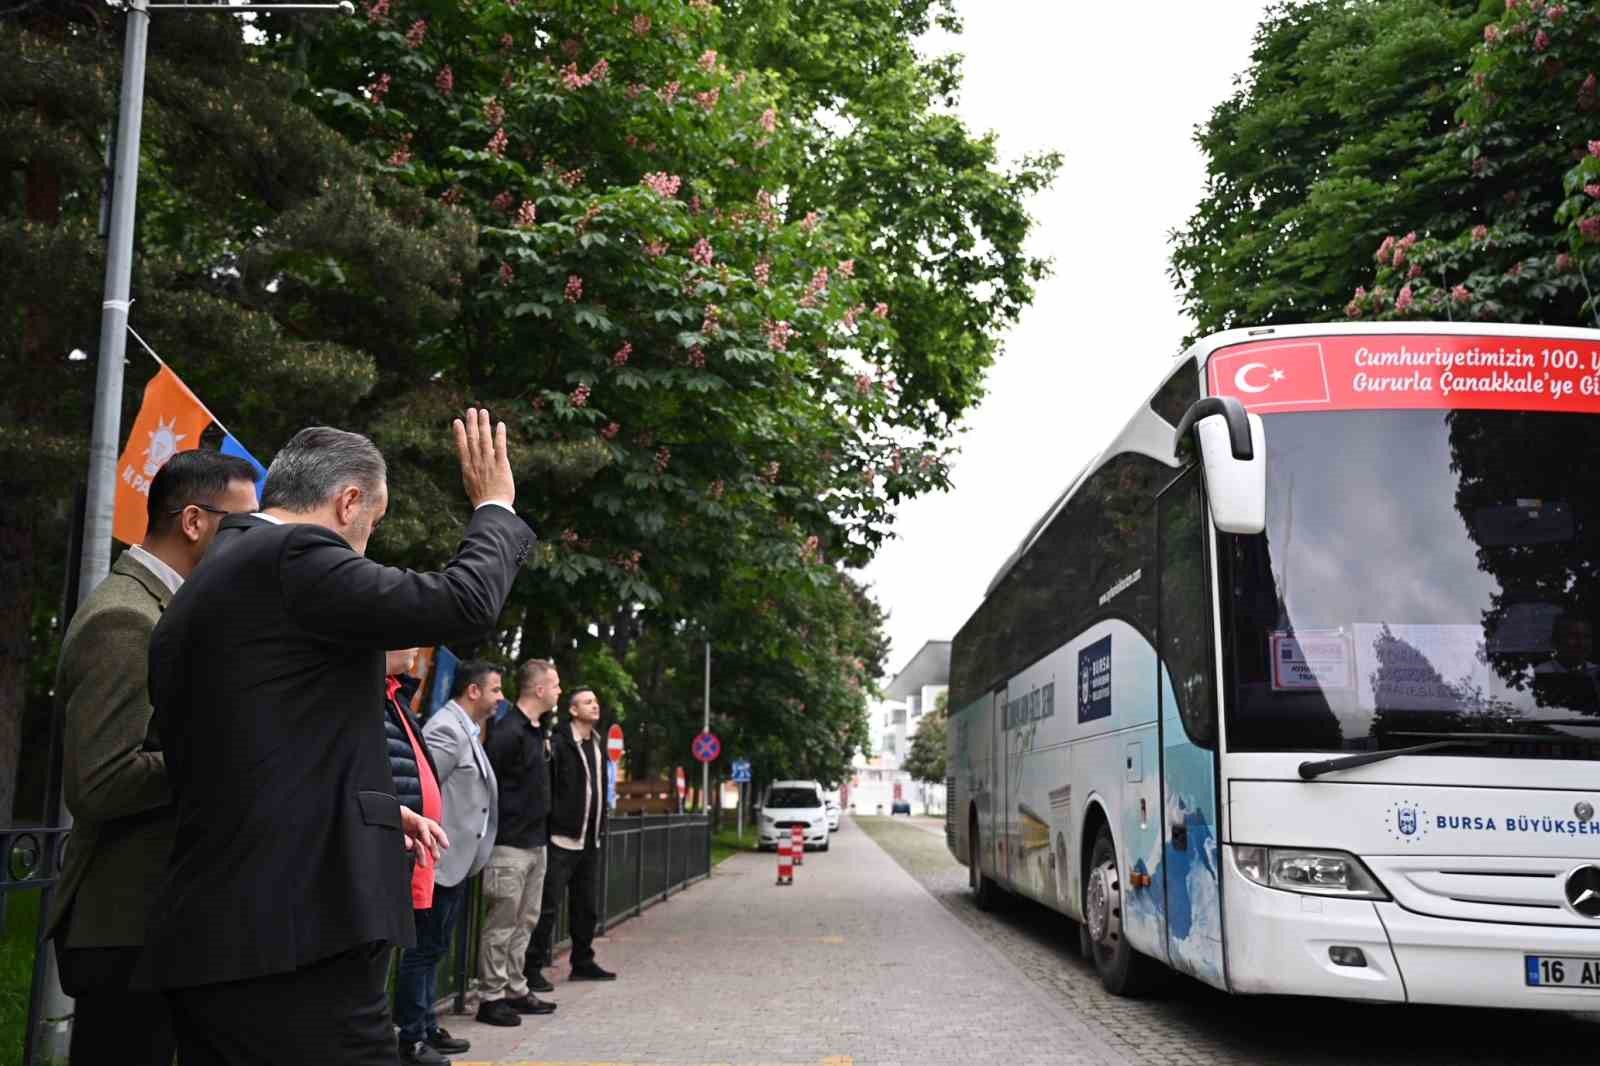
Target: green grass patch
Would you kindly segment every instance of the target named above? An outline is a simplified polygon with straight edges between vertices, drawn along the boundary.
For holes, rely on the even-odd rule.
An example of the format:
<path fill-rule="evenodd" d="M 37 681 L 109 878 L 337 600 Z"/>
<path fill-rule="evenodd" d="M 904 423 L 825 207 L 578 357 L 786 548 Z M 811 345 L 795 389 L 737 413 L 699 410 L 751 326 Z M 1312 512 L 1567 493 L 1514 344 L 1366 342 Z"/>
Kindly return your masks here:
<path fill-rule="evenodd" d="M 739 835 L 731 823 L 714 833 L 712 845 L 712 865 L 716 866 L 739 851 L 757 851 L 757 831 L 754 825 L 746 824 L 743 836 Z"/>
<path fill-rule="evenodd" d="M 20 891 L 6 894 L 4 928 L 0 932 L 0 1066 L 20 1066 L 22 1055 L 38 928 L 40 891 Z"/>

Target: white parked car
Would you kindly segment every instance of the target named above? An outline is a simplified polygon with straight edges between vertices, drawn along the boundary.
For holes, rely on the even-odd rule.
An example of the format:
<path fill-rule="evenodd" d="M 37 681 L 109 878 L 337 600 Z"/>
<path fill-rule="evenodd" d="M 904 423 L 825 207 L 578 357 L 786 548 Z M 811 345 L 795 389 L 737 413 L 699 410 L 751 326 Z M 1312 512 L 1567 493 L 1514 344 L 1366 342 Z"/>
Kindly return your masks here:
<path fill-rule="evenodd" d="M 768 787 L 759 819 L 759 847 L 763 850 L 776 848 L 781 839 L 790 839 L 794 825 L 801 826 L 805 848 L 826 851 L 830 844 L 830 824 L 822 787 L 815 781 L 775 781 Z"/>
<path fill-rule="evenodd" d="M 825 800 L 827 819 L 830 833 L 838 830 L 842 811 L 840 804 L 830 797 Z"/>

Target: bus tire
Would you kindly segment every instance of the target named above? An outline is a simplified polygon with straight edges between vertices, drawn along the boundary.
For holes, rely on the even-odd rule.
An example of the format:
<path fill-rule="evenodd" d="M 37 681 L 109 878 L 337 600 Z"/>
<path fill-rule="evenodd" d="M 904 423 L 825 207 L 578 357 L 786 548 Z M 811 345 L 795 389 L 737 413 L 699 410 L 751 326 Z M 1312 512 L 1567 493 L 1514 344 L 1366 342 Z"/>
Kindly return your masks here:
<path fill-rule="evenodd" d="M 1096 969 L 1106 990 L 1117 996 L 1137 997 L 1151 990 L 1162 976 L 1161 964 L 1133 949 L 1122 932 L 1121 874 L 1109 827 L 1101 825 L 1096 836 L 1084 881 L 1083 898 L 1084 921 L 1081 926 L 1080 942 Z"/>
<path fill-rule="evenodd" d="M 997 904 L 998 888 L 981 870 L 981 852 L 976 815 L 974 814 L 969 825 L 969 886 L 972 890 L 975 904 L 981 911 L 991 911 Z"/>

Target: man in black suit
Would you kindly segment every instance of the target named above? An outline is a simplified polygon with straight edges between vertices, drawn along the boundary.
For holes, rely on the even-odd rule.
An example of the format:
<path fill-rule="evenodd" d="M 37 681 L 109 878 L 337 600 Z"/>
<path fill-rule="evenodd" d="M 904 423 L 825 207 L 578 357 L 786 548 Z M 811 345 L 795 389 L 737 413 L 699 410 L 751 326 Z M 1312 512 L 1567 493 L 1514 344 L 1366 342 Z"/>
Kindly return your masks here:
<path fill-rule="evenodd" d="M 385 747 L 383 710 L 372 694 L 382 691 L 385 649 L 476 640 L 492 629 L 534 536 L 513 511 L 514 491 L 503 423 L 492 432 L 488 413 L 474 410 L 454 424 L 464 484 L 474 510 L 457 553 L 440 573 L 421 575 L 364 559 L 370 534 L 387 507 L 386 467 L 378 450 L 362 436 L 321 427 L 301 431 L 274 458 L 262 498 L 263 511 L 224 520 L 208 557 L 165 612 L 151 642 L 150 685 L 177 813 L 177 838 L 146 941 L 151 977 L 172 1006 L 180 1060 L 187 1066 L 302 1063 L 395 1066 L 397 1052 L 384 986 L 391 947 L 414 944 L 406 849 L 449 847 L 441 828 L 396 801 Z"/>

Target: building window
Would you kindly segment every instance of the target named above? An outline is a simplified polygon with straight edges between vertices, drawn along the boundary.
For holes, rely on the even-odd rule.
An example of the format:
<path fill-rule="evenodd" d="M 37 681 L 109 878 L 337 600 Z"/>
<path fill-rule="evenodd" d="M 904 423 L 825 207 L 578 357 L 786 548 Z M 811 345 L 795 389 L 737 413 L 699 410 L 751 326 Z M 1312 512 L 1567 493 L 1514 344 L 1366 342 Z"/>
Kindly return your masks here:
<path fill-rule="evenodd" d="M 910 696 L 907 701 L 910 717 L 915 718 L 921 714 L 921 708 L 919 702 L 918 697 L 914 696 Z"/>

